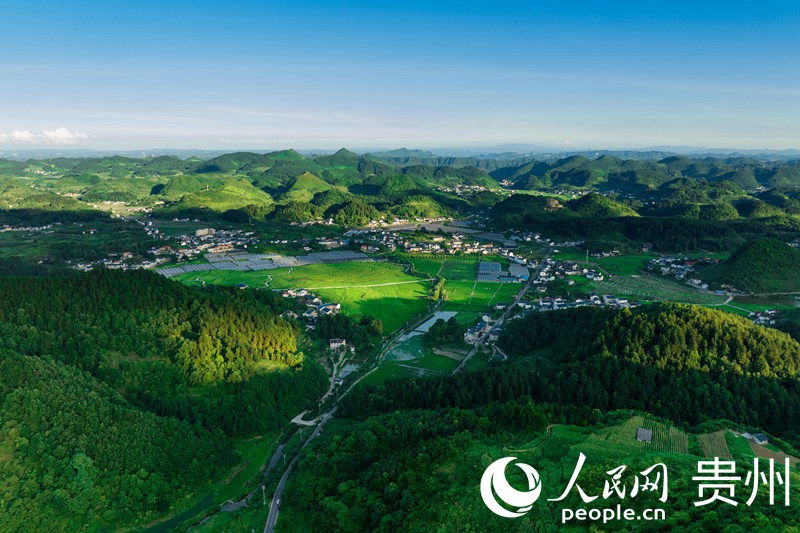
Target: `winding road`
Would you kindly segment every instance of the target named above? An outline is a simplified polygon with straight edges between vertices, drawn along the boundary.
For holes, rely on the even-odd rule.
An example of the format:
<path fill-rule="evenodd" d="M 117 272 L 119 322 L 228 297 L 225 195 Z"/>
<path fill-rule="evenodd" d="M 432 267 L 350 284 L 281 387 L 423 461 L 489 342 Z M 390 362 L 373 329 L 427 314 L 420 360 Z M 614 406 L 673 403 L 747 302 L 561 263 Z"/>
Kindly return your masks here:
<path fill-rule="evenodd" d="M 300 452 L 314 439 L 322 432 L 324 424 L 333 417 L 336 410 L 336 405 L 321 417 L 318 425 L 302 446 L 289 465 L 280 480 L 277 486 L 274 494 L 270 502 L 270 508 L 264 529 L 264 533 L 272 533 L 277 522 L 280 507 L 280 500 L 287 481 L 292 469 L 300 457 Z"/>
<path fill-rule="evenodd" d="M 301 451 L 315 438 L 321 433 L 323 425 L 333 417 L 337 408 L 335 404 L 330 410 L 313 422 L 305 421 L 303 417 L 307 411 L 298 415 L 292 422 L 306 426 L 317 424 L 315 429 L 292 460 L 280 480 L 270 503 L 269 513 L 264 528 L 264 533 L 270 533 L 274 531 L 280 509 L 280 500 L 287 480 L 294 466 L 299 459 Z M 364 378 L 379 367 L 386 353 L 397 339 L 407 332 L 412 331 L 431 317 L 432 313 L 424 316 L 418 320 L 394 333 L 390 339 L 385 342 L 379 354 L 374 368 L 352 383 L 336 400 L 338 402 Z M 327 398 L 334 386 L 332 386 L 322 399 Z M 439 303 L 433 309 L 438 309 Z"/>

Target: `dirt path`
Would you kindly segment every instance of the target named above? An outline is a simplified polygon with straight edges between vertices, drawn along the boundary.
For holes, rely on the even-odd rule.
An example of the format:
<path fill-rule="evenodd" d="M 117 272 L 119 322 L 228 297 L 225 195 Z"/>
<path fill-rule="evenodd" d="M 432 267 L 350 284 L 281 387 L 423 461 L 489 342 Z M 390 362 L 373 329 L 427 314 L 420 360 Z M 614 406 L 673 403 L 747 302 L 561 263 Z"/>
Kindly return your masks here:
<path fill-rule="evenodd" d="M 411 281 L 393 282 L 376 284 L 354 285 L 329 286 L 325 287 L 305 287 L 306 290 L 315 290 L 336 289 L 359 288 L 363 288 L 378 287 L 399 285 L 408 284 L 418 283 L 421 281 L 432 281 L 436 278 L 429 278 L 425 279 L 421 278 L 420 279 Z"/>

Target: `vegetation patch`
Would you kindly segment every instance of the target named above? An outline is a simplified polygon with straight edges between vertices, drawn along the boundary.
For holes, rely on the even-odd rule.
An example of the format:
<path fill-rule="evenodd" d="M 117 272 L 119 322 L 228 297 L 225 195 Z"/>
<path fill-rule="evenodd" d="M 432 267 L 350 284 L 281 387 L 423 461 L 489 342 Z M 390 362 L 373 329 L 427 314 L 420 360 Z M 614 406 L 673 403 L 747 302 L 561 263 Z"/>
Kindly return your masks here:
<path fill-rule="evenodd" d="M 718 305 L 723 303 L 727 300 L 726 296 L 707 292 L 703 292 L 668 278 L 646 275 L 636 276 L 615 277 L 599 282 L 594 282 L 595 292 L 620 296 L 627 296 L 642 301 L 660 301 L 709 305 Z"/>
<path fill-rule="evenodd" d="M 703 434 L 698 435 L 698 441 L 705 458 L 711 458 L 718 457 L 720 458 L 731 459 L 732 455 L 728 446 L 725 431 L 719 431 L 711 433 Z"/>

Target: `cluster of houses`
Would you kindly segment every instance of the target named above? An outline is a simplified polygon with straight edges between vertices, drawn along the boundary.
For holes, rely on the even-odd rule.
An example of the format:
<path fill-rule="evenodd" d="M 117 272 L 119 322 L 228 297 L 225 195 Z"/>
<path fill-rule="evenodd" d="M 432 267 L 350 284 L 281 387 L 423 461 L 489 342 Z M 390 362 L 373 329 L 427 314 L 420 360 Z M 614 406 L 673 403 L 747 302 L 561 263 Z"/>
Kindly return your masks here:
<path fill-rule="evenodd" d="M 285 311 L 281 316 L 287 319 L 297 320 L 301 318 L 305 321 L 307 330 L 314 330 L 316 326 L 316 320 L 320 317 L 338 314 L 341 310 L 341 305 L 338 303 L 327 303 L 305 289 L 289 289 L 281 291 L 281 296 L 285 298 L 292 298 L 300 302 L 306 306 L 306 310 L 301 313 L 290 310 Z"/>
<path fill-rule="evenodd" d="M 442 192 L 451 193 L 461 197 L 470 197 L 476 193 L 486 191 L 490 191 L 501 194 L 505 196 L 511 194 L 502 190 L 492 189 L 479 185 L 456 184 L 452 187 L 437 187 L 434 189 Z"/>
<path fill-rule="evenodd" d="M 570 261 L 559 261 L 551 258 L 547 258 L 539 270 L 538 276 L 531 282 L 538 286 L 537 291 L 543 293 L 547 290 L 546 283 L 560 279 L 565 279 L 571 276 L 584 276 L 588 279 L 594 281 L 604 281 L 604 274 L 596 270 L 585 267 L 580 265 L 576 262 Z M 566 282 L 570 285 L 574 284 L 573 279 Z"/>
<path fill-rule="evenodd" d="M 253 244 L 258 240 L 253 232 L 247 232 L 240 230 L 228 230 L 209 228 L 195 230 L 194 234 L 183 235 L 179 237 L 180 243 L 177 253 L 182 254 L 188 257 L 195 256 L 202 252 L 218 253 L 232 250 L 242 248 L 246 249 L 249 244 Z"/>
<path fill-rule="evenodd" d="M 510 248 L 509 244 L 476 240 L 468 235 L 456 232 L 445 235 L 434 235 L 423 238 L 417 238 L 405 231 L 380 228 L 363 228 L 349 230 L 345 235 L 365 242 L 365 246 L 377 251 L 384 250 L 391 251 L 400 250 L 411 253 L 444 254 L 452 255 L 463 254 L 498 255 L 511 258 L 516 257 Z"/>
<path fill-rule="evenodd" d="M 539 298 L 535 301 L 530 302 L 520 301 L 519 306 L 525 310 L 538 311 L 548 311 L 590 306 L 599 307 L 605 307 L 617 309 L 636 307 L 640 304 L 630 302 L 627 298 L 592 293 L 583 298 L 568 299 L 560 297 L 543 297 Z"/>
<path fill-rule="evenodd" d="M 351 239 L 336 238 L 334 237 L 319 237 L 314 239 L 310 238 L 294 239 L 275 239 L 263 241 L 270 244 L 281 245 L 296 244 L 303 245 L 302 247 L 304 251 L 312 251 L 313 247 L 325 249 L 333 249 L 340 248 L 349 244 Z"/>
<path fill-rule="evenodd" d="M 151 269 L 169 261 L 164 257 L 157 257 L 154 259 L 144 259 L 137 257 L 131 252 L 124 252 L 120 253 L 110 253 L 109 257 L 93 261 L 81 262 L 73 265 L 73 268 L 83 271 L 88 271 L 97 268 L 103 268 L 117 270 Z"/>
<path fill-rule="evenodd" d="M 177 243 L 173 245 L 166 245 L 154 247 L 147 252 L 157 257 L 165 257 L 178 261 L 196 259 L 202 253 L 220 253 L 245 248 L 250 244 L 256 243 L 257 239 L 254 233 L 236 229 L 232 230 L 209 228 L 201 228 L 192 233 L 177 236 Z M 158 228 L 153 226 L 153 222 L 140 219 L 132 218 L 131 220 L 143 226 L 148 236 L 155 239 L 164 240 L 168 239 Z M 173 219 L 173 222 L 186 222 L 190 219 Z"/>
<path fill-rule="evenodd" d="M 54 225 L 61 225 L 61 223 L 57 222 L 56 223 L 39 226 L 14 226 L 6 225 L 0 226 L 0 233 L 9 232 L 32 232 L 36 233 L 40 232 L 44 232 L 53 228 Z"/>
<path fill-rule="evenodd" d="M 655 273 L 673 277 L 694 287 L 703 290 L 708 290 L 708 284 L 696 277 L 697 268 L 720 262 L 719 259 L 704 258 L 702 259 L 692 259 L 685 257 L 681 258 L 677 257 L 661 256 L 650 260 L 646 268 Z"/>
<path fill-rule="evenodd" d="M 408 252 L 433 253 L 438 254 L 471 254 L 494 255 L 508 253 L 509 251 L 507 247 L 491 242 L 483 242 L 467 238 L 466 236 L 457 233 L 447 236 L 449 237 L 439 236 L 434 237 L 430 242 L 405 242 L 402 248 Z"/>
<path fill-rule="evenodd" d="M 501 332 L 500 328 L 494 326 L 494 320 L 488 315 L 483 315 L 476 325 L 466 330 L 464 334 L 464 342 L 475 345 L 488 333 L 487 339 L 490 343 L 497 341 Z"/>
<path fill-rule="evenodd" d="M 394 225 L 407 224 L 413 221 L 402 218 L 394 217 L 391 221 L 381 220 L 372 220 L 365 226 L 373 228 L 390 225 Z M 413 222 L 423 224 L 427 223 L 428 224 L 442 222 L 449 220 L 447 217 L 434 217 L 430 218 L 424 218 L 414 219 Z"/>
<path fill-rule="evenodd" d="M 750 312 L 748 318 L 756 324 L 766 326 L 771 326 L 775 324 L 777 315 L 778 315 L 778 310 L 772 309 L 767 310 L 754 312 Z"/>

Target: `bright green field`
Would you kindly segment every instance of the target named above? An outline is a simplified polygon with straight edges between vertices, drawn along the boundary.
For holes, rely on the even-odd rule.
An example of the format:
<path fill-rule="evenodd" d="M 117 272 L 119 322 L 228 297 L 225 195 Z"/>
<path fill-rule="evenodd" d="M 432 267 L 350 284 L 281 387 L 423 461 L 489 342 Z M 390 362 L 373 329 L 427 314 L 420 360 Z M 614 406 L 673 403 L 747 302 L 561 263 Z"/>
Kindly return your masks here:
<path fill-rule="evenodd" d="M 413 265 L 416 273 L 432 278 L 438 276 L 443 264 L 443 260 L 426 258 L 408 257 L 409 262 Z"/>
<path fill-rule="evenodd" d="M 613 257 L 598 258 L 589 256 L 588 262 L 596 265 L 609 273 L 616 275 L 627 275 L 636 274 L 643 268 L 645 264 L 658 255 L 653 253 L 639 253 L 637 254 L 629 254 Z M 586 255 L 585 251 L 579 251 L 572 248 L 566 248 L 557 254 L 553 254 L 553 258 L 562 261 L 573 261 L 586 264 Z"/>
<path fill-rule="evenodd" d="M 738 302 L 734 299 L 731 303 L 718 307 L 721 309 L 736 314 L 744 316 L 748 316 L 750 312 L 761 312 L 772 309 L 785 310 L 797 309 L 798 306 L 782 304 L 764 304 L 746 303 Z"/>
<path fill-rule="evenodd" d="M 389 263 L 359 262 L 310 265 L 288 269 L 252 272 L 244 272 L 223 270 L 188 273 L 173 278 L 185 283 L 196 284 L 196 279 L 211 284 L 231 286 L 244 282 L 253 288 L 283 289 L 288 288 L 309 288 L 325 301 L 340 303 L 344 312 L 353 316 L 375 316 L 383 322 L 385 334 L 390 334 L 400 328 L 404 323 L 425 311 L 428 305 L 429 283 L 404 273 L 401 266 Z"/>
<path fill-rule="evenodd" d="M 628 275 L 637 274 L 644 266 L 648 262 L 657 255 L 655 254 L 646 254 L 638 254 L 624 255 L 616 257 L 596 258 L 590 258 L 590 262 L 593 261 L 600 267 L 610 273 L 616 275 Z"/>
<path fill-rule="evenodd" d="M 445 305 L 445 310 L 462 311 L 482 311 L 499 302 L 511 303 L 514 297 L 521 288 L 522 284 L 514 283 L 478 282 L 462 281 L 449 281 L 445 283 L 448 299 Z"/>
<path fill-rule="evenodd" d="M 444 263 L 440 276 L 448 280 L 474 281 L 476 279 L 477 271 L 477 261 L 468 259 L 447 259 Z"/>
<path fill-rule="evenodd" d="M 372 316 L 378 318 L 383 322 L 385 336 L 397 330 L 410 320 L 425 312 L 429 303 L 428 296 L 428 282 L 418 282 L 418 283 L 377 287 L 337 289 L 324 290 L 318 289 L 313 291 L 326 301 L 337 302 L 341 303 L 344 312 L 354 316 Z"/>
<path fill-rule="evenodd" d="M 432 257 L 433 256 L 416 257 L 412 255 L 407 255 L 406 259 L 413 264 L 415 272 L 426 277 L 442 277 L 448 280 L 461 281 L 474 281 L 477 273 L 477 258 L 461 258 L 457 259 Z"/>

